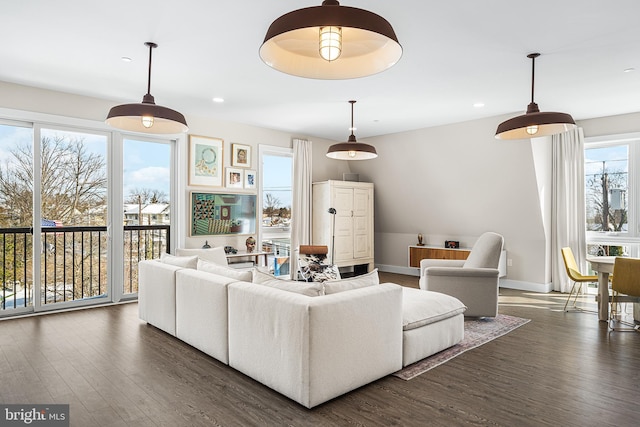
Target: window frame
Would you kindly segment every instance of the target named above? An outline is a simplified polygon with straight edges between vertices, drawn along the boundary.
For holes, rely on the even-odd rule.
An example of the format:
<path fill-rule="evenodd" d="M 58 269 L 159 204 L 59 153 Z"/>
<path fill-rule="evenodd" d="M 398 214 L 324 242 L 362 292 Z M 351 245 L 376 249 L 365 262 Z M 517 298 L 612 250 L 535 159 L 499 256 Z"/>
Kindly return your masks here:
<path fill-rule="evenodd" d="M 640 133 L 598 136 L 585 138 L 584 151 L 591 149 L 625 145 L 628 147 L 627 207 L 627 232 L 594 231 L 586 230 L 586 236 L 587 244 L 619 246 L 628 246 L 630 256 L 636 257 L 640 255 L 640 226 L 639 221 L 640 215 Z M 586 218 L 586 197 L 585 199 L 585 220 Z M 583 179 L 587 176 L 585 171 Z"/>

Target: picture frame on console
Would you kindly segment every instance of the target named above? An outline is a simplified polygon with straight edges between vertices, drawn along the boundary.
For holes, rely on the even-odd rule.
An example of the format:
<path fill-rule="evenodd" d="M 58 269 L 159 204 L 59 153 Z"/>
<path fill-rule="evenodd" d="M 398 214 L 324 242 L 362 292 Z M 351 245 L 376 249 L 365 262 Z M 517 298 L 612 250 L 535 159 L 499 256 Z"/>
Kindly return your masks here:
<path fill-rule="evenodd" d="M 243 234 L 255 234 L 257 221 L 257 196 L 253 194 L 220 193 L 198 192 L 190 192 L 190 236 L 232 235 Z"/>
<path fill-rule="evenodd" d="M 189 135 L 189 161 L 188 165 L 189 173 L 189 185 L 194 186 L 199 186 L 222 187 L 223 183 L 223 152 L 224 142 L 222 139 L 216 138 L 193 135 Z"/>

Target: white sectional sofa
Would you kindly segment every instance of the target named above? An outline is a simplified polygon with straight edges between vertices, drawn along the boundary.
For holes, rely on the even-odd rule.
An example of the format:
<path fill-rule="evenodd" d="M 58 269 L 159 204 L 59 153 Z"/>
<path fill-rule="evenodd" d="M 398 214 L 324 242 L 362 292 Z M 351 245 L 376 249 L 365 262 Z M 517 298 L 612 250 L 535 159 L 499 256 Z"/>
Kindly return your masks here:
<path fill-rule="evenodd" d="M 377 271 L 364 278 L 338 281 L 325 286 L 302 282 L 264 281 L 264 273 L 243 272 L 242 280 L 233 269 L 208 263 L 192 256 L 140 262 L 139 305 L 140 318 L 301 404 L 310 408 L 397 371 L 405 366 L 458 343 L 463 337 L 464 305 L 453 297 L 387 283 L 361 287 L 364 281 L 377 280 Z"/>

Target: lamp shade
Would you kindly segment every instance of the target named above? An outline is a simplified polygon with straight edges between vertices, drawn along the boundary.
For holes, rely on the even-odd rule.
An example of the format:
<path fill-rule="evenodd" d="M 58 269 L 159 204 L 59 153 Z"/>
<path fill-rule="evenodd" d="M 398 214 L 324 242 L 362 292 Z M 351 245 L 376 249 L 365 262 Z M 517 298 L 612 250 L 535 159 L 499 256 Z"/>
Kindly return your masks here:
<path fill-rule="evenodd" d="M 295 76 L 318 79 L 347 79 L 363 77 L 381 72 L 395 65 L 402 55 L 402 48 L 390 23 L 379 15 L 359 8 L 341 6 L 338 1 L 324 0 L 322 5 L 295 10 L 276 19 L 269 28 L 259 52 L 261 59 L 269 66 L 282 72 Z M 327 28 L 333 28 L 330 48 L 327 46 Z"/>
<path fill-rule="evenodd" d="M 124 130 L 136 132 L 156 134 L 174 134 L 187 132 L 188 128 L 185 117 L 180 113 L 172 109 L 155 104 L 154 98 L 150 93 L 151 79 L 152 49 L 157 47 L 157 43 L 147 42 L 144 44 L 149 47 L 148 81 L 147 92 L 144 96 L 141 103 L 136 103 L 119 105 L 110 109 L 106 119 L 106 123 L 114 127 Z"/>
<path fill-rule="evenodd" d="M 174 134 L 187 132 L 188 128 L 185 117 L 180 113 L 169 108 L 150 103 L 140 103 L 126 104 L 115 106 L 110 110 L 106 120 L 107 124 L 120 129 L 136 132 L 158 134 Z M 149 117 L 153 119 L 151 126 L 145 126 L 143 118 Z"/>
<path fill-rule="evenodd" d="M 566 113 L 554 112 L 540 112 L 538 106 L 534 101 L 535 73 L 535 59 L 541 55 L 538 53 L 532 53 L 526 56 L 532 60 L 532 68 L 531 101 L 527 108 L 526 113 L 503 122 L 498 126 L 495 136 L 498 139 L 525 139 L 552 135 L 560 133 L 576 128 L 575 122 L 571 115 Z"/>
<path fill-rule="evenodd" d="M 565 113 L 555 112 L 538 112 L 527 112 L 526 114 L 512 118 L 500 124 L 497 129 L 495 137 L 499 139 L 522 139 L 552 135 L 564 132 L 576 128 L 575 122 L 571 115 Z"/>
<path fill-rule="evenodd" d="M 376 158 L 378 156 L 375 147 L 368 144 L 356 142 L 354 137 L 352 142 L 350 137 L 350 141 L 331 145 L 328 150 L 326 156 L 333 159 L 342 160 L 368 160 Z"/>

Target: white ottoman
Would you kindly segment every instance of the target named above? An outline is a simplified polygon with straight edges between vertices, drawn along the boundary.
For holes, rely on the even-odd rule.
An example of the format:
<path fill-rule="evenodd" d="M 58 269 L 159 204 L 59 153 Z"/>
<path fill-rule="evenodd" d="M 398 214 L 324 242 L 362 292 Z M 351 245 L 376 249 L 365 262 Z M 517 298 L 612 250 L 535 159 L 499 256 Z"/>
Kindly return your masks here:
<path fill-rule="evenodd" d="M 461 341 L 464 336 L 464 312 L 466 308 L 460 300 L 445 294 L 418 289 L 403 287 L 403 367 L 418 361 L 452 346 Z"/>

